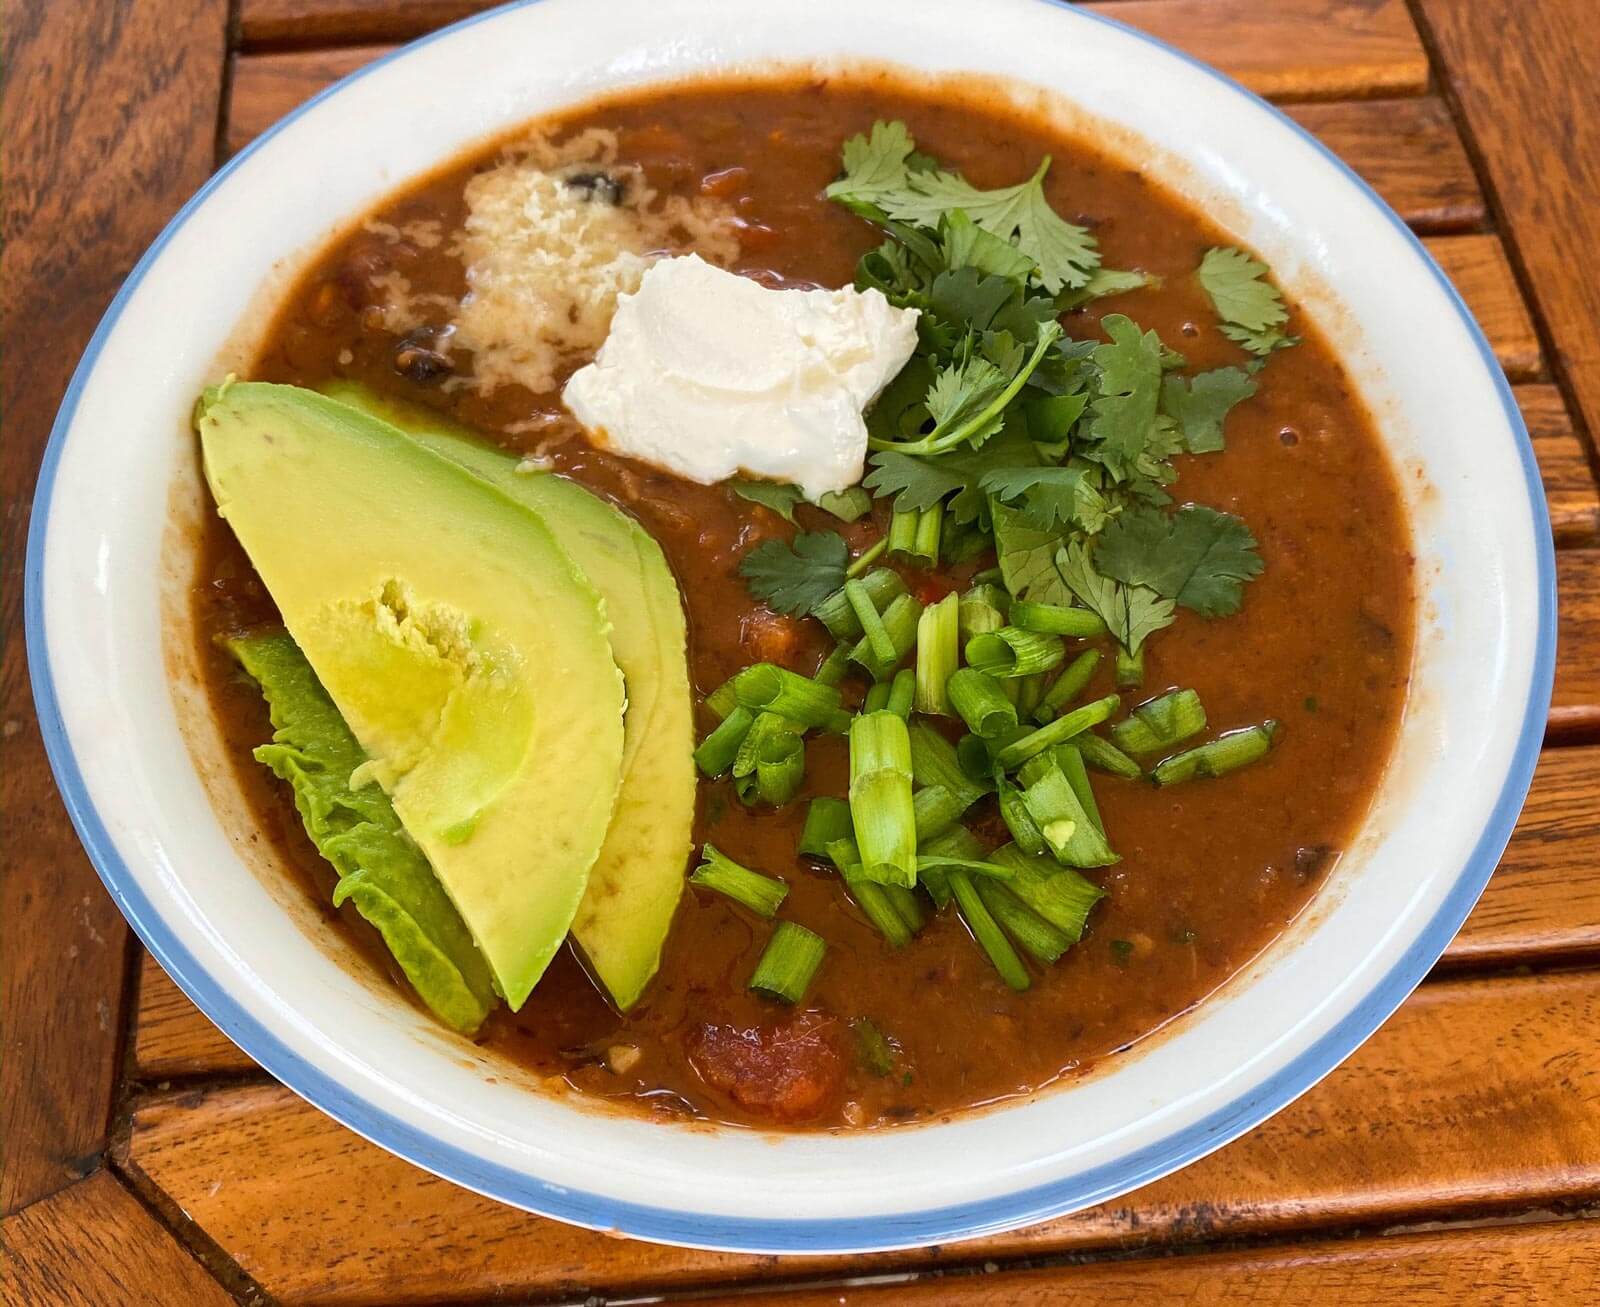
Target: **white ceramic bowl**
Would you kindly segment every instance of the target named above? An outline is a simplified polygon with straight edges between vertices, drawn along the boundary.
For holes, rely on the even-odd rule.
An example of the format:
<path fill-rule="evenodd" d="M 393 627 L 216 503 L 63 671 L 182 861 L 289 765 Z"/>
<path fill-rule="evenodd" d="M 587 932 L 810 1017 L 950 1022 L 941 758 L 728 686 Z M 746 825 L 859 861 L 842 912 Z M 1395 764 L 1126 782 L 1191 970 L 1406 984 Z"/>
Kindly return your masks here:
<path fill-rule="evenodd" d="M 1115 1196 L 1218 1148 L 1303 1092 L 1368 1036 L 1430 968 L 1477 898 L 1514 824 L 1540 746 L 1554 660 L 1554 570 L 1548 521 L 1530 443 L 1493 355 L 1457 297 L 1406 227 L 1342 164 L 1285 118 L 1219 75 L 1118 23 L 1042 0 L 987 0 L 975 25 L 969 0 L 823 0 L 755 6 L 731 0 L 546 0 L 489 13 L 410 46 L 321 94 L 235 158 L 179 214 L 131 275 L 96 334 L 66 396 L 44 462 L 28 544 L 26 615 L 31 668 L 50 758 L 75 823 L 108 888 L 149 949 L 203 1011 L 272 1074 L 359 1133 L 421 1166 L 485 1194 L 569 1221 L 657 1240 L 748 1251 L 838 1252 L 941 1242 L 1026 1224 Z M 172 521 L 201 510 L 186 415 L 240 325 L 326 235 L 398 184 L 499 128 L 612 88 L 721 69 L 853 58 L 1022 79 L 1045 112 L 1112 125 L 1111 139 L 1262 252 L 1333 337 L 1372 408 L 1410 496 L 1422 590 L 1415 690 L 1380 801 L 1311 911 L 1244 974 L 1161 1040 L 1082 1082 L 1023 1104 L 946 1123 L 867 1134 L 790 1136 L 646 1123 L 544 1093 L 440 1030 L 348 959 L 346 947 L 256 853 L 193 683 L 180 596 L 193 564 Z"/>

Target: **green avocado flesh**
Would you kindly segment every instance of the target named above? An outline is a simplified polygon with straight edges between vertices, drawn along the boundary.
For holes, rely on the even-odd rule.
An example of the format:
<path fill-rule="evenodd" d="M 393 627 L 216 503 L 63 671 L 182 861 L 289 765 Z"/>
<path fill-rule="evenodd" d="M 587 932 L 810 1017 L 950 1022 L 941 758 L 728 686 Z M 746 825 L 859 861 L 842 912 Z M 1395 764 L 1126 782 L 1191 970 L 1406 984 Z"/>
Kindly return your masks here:
<path fill-rule="evenodd" d="M 340 875 L 332 897 L 336 907 L 348 899 L 377 930 L 420 997 L 443 1022 L 466 1034 L 475 1032 L 496 1000 L 489 971 L 467 928 L 417 846 L 406 835 L 389 799 L 375 783 L 352 788 L 351 777 L 368 759 L 290 635 L 277 631 L 227 641 L 229 651 L 260 687 L 269 705 L 274 732 L 272 742 L 254 749 L 254 757 L 290 786 L 308 835 Z"/>
<path fill-rule="evenodd" d="M 350 784 L 379 784 L 466 923 L 511 1008 L 520 1008 L 569 931 L 609 825 L 622 769 L 623 681 L 611 652 L 602 599 L 536 517 L 488 484 L 382 422 L 309 390 L 261 383 L 233 383 L 204 396 L 196 416 L 207 478 L 217 504 L 276 603 L 288 630 L 368 758 Z"/>
<path fill-rule="evenodd" d="M 625 678 L 627 698 L 621 784 L 611 824 L 571 930 L 591 969 L 621 1011 L 632 1007 L 655 972 L 682 890 L 691 842 L 696 790 L 691 692 L 687 674 L 685 621 L 678 587 L 658 544 L 636 521 L 570 480 L 546 473 L 518 472 L 516 458 L 493 449 L 454 424 L 418 406 L 389 400 L 356 383 L 337 383 L 325 389 L 328 395 L 393 424 L 438 454 L 459 464 L 537 514 L 605 600 L 613 654 Z"/>

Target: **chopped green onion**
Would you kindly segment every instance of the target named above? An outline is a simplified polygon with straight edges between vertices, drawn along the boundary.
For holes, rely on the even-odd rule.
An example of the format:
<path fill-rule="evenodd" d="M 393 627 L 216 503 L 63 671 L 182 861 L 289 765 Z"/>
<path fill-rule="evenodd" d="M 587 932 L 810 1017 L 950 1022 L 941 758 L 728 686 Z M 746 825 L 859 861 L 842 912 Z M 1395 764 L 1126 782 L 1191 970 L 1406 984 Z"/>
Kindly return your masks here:
<path fill-rule="evenodd" d="M 1139 764 L 1106 741 L 1090 732 L 1084 732 L 1073 738 L 1073 746 L 1078 749 L 1087 764 L 1107 773 L 1127 779 L 1137 779 L 1144 774 Z"/>
<path fill-rule="evenodd" d="M 1012 625 L 1034 632 L 1079 638 L 1087 638 L 1106 634 L 1108 629 L 1103 619 L 1087 609 L 1018 600 L 1012 605 L 1010 619 Z"/>
<path fill-rule="evenodd" d="M 951 704 L 973 732 L 982 738 L 992 738 L 1018 724 L 1017 708 L 1004 694 L 998 681 L 987 673 L 971 667 L 957 669 L 948 679 L 947 692 Z"/>
<path fill-rule="evenodd" d="M 979 633 L 968 640 L 965 649 L 966 660 L 970 665 L 1002 678 L 1016 678 L 1050 670 L 1063 660 L 1066 651 L 1060 637 L 1027 631 L 1014 626 L 1006 626 L 994 631 Z"/>
<path fill-rule="evenodd" d="M 1103 833 L 1087 811 L 1056 760 L 1051 755 L 1042 755 L 1032 760 L 1023 770 L 1023 802 L 1056 860 L 1071 867 L 1095 867 L 1109 865 L 1119 860 L 1108 844 Z"/>
<path fill-rule="evenodd" d="M 1031 982 L 1025 966 L 983 902 L 967 873 L 957 868 L 947 871 L 949 883 L 961 914 L 973 936 L 987 955 L 1007 985 L 1017 992 L 1028 989 Z"/>
<path fill-rule="evenodd" d="M 819 797 L 812 800 L 808 807 L 797 850 L 800 855 L 821 858 L 828 857 L 828 844 L 841 840 L 853 840 L 853 827 L 848 803 L 844 800 L 831 797 Z"/>
<path fill-rule="evenodd" d="M 978 876 L 1004 880 L 1010 880 L 1015 874 L 1012 868 L 980 858 L 958 857 L 937 854 L 919 853 L 918 858 L 919 877 L 927 871 L 942 871 L 946 873 L 953 869 L 961 869 Z"/>
<path fill-rule="evenodd" d="M 1175 755 L 1159 763 L 1150 774 L 1157 785 L 1166 785 L 1198 778 L 1215 778 L 1239 769 L 1264 757 L 1271 748 L 1280 729 L 1279 723 L 1271 719 L 1261 724 L 1228 732 L 1214 740 Z"/>
<path fill-rule="evenodd" d="M 919 882 L 928 893 L 938 908 L 944 908 L 952 898 L 948 879 L 942 867 L 933 863 L 923 866 L 920 860 L 924 858 L 956 858 L 973 860 L 982 858 L 984 851 L 983 843 L 965 827 L 956 826 L 928 840 L 919 851 Z"/>
<path fill-rule="evenodd" d="M 837 722 L 842 710 L 841 692 L 837 689 L 771 663 L 759 663 L 746 668 L 733 679 L 734 691 L 739 703 L 753 711 L 775 713 L 805 728 L 827 726 Z"/>
<path fill-rule="evenodd" d="M 738 703 L 734 687 L 736 676 L 725 681 L 705 698 L 704 705 L 720 719 L 725 719 Z"/>
<path fill-rule="evenodd" d="M 961 737 L 955 747 L 955 754 L 960 771 L 972 784 L 983 785 L 985 794 L 993 789 L 993 761 L 988 742 L 975 734 L 970 733 Z M 1010 732 L 1004 732 L 1000 738 L 1004 738 Z"/>
<path fill-rule="evenodd" d="M 878 681 L 869 687 L 865 696 L 861 711 L 865 713 L 887 710 L 892 686 L 889 681 Z"/>
<path fill-rule="evenodd" d="M 1032 717 L 1043 695 L 1047 678 L 1046 673 L 1036 673 L 1029 676 L 1016 679 L 1006 683 L 1016 687 L 1015 705 L 1020 719 Z"/>
<path fill-rule="evenodd" d="M 925 608 L 919 617 L 916 640 L 915 710 L 921 713 L 933 715 L 947 715 L 952 711 L 946 688 L 951 674 L 959 668 L 961 648 L 959 636 L 959 598 L 953 593 Z"/>
<path fill-rule="evenodd" d="M 889 1075 L 894 1068 L 895 1056 L 894 1048 L 874 1023 L 865 1018 L 856 1018 L 849 1023 L 856 1037 L 858 1054 L 862 1066 L 871 1074 L 881 1077 Z"/>
<path fill-rule="evenodd" d="M 1009 596 L 1001 587 L 991 584 L 973 586 L 960 597 L 958 604 L 958 623 L 960 639 L 963 647 L 973 636 L 998 630 L 1006 625 L 1006 616 L 1010 602 Z"/>
<path fill-rule="evenodd" d="M 1067 740 L 1108 719 L 1120 703 L 1118 696 L 1113 694 L 1075 709 L 1004 747 L 996 756 L 996 763 L 1008 771 L 1044 750 Z"/>
<path fill-rule="evenodd" d="M 895 660 L 895 649 L 893 641 L 884 625 L 882 616 L 874 605 L 872 597 L 861 580 L 849 580 L 844 587 L 844 593 L 862 629 L 865 644 L 870 648 L 877 662 L 889 664 Z"/>
<path fill-rule="evenodd" d="M 944 512 L 942 505 L 934 505 L 920 512 L 912 554 L 916 557 L 925 560 L 929 566 L 936 566 L 939 560 Z"/>
<path fill-rule="evenodd" d="M 917 933 L 925 923 L 926 917 L 921 902 L 912 889 L 896 884 L 883 884 L 879 887 L 890 905 L 897 913 L 913 935 Z"/>
<path fill-rule="evenodd" d="M 913 776 L 918 785 L 942 787 L 952 795 L 963 812 L 991 789 L 986 773 L 977 781 L 965 771 L 958 761 L 956 748 L 930 723 L 915 720 L 908 726 Z"/>
<path fill-rule="evenodd" d="M 723 894 L 765 918 L 772 918 L 788 893 L 789 887 L 784 881 L 755 872 L 728 858 L 709 843 L 702 846 L 702 861 L 690 878 L 690 883 Z"/>
<path fill-rule="evenodd" d="M 863 634 L 860 622 L 842 587 L 819 602 L 812 610 L 812 615 L 820 619 L 836 639 L 853 641 Z M 904 582 L 896 572 L 888 568 L 876 568 L 860 578 L 860 583 L 866 590 L 876 609 L 881 613 L 895 597 L 906 592 Z"/>
<path fill-rule="evenodd" d="M 697 766 L 705 776 L 714 778 L 728 771 L 733 764 L 742 743 L 755 722 L 755 714 L 741 706 L 735 706 L 718 726 L 701 743 L 693 755 Z"/>
<path fill-rule="evenodd" d="M 839 839 L 828 844 L 828 856 L 840 873 L 851 896 L 871 923 L 893 947 L 899 948 L 910 942 L 912 932 L 905 919 L 886 894 L 885 886 L 862 876 L 859 849 L 853 839 Z"/>
<path fill-rule="evenodd" d="M 895 675 L 886 706 L 889 711 L 905 720 L 909 719 L 913 706 L 915 694 L 915 673 L 909 668 L 903 668 Z"/>
<path fill-rule="evenodd" d="M 1128 718 L 1110 727 L 1111 741 L 1127 754 L 1146 754 L 1169 749 L 1203 730 L 1206 725 L 1206 713 L 1198 695 L 1192 688 L 1168 692 L 1134 708 Z"/>
<path fill-rule="evenodd" d="M 1002 818 L 1016 843 L 1025 851 L 1032 854 L 1042 854 L 1047 846 L 1045 838 L 1025 803 L 1023 792 L 1006 780 L 1003 773 L 997 771 L 996 778 L 999 808 Z"/>
<path fill-rule="evenodd" d="M 888 544 L 887 539 L 881 538 L 861 553 L 847 566 L 845 574 L 847 578 L 854 578 L 860 575 L 886 551 Z"/>
<path fill-rule="evenodd" d="M 824 493 L 817 501 L 817 506 L 845 523 L 854 522 L 872 510 L 872 497 L 862 486 L 856 485 L 841 491 Z"/>
<path fill-rule="evenodd" d="M 1104 825 L 1081 752 L 1075 742 L 1056 746 L 1051 753 L 1077 796 L 1079 802 L 1097 829 L 1103 834 Z"/>
<path fill-rule="evenodd" d="M 798 1003 L 804 996 L 821 964 L 826 951 L 826 943 L 810 930 L 789 921 L 779 921 L 748 983 L 749 989 L 790 1004 Z"/>
<path fill-rule="evenodd" d="M 937 784 L 918 789 L 913 796 L 913 805 L 916 837 L 920 848 L 928 841 L 942 834 L 956 824 L 965 809 L 958 798 L 943 786 Z"/>
<path fill-rule="evenodd" d="M 1145 672 L 1144 657 L 1142 648 L 1137 654 L 1131 654 L 1119 646 L 1115 660 L 1115 682 L 1119 689 L 1136 689 L 1142 684 Z"/>
<path fill-rule="evenodd" d="M 990 860 L 1011 868 L 1015 876 L 1006 884 L 1029 908 L 1066 934 L 1071 942 L 1079 941 L 1092 908 L 1104 895 L 1104 891 L 1077 871 L 1042 857 L 1032 856 L 1016 845 L 1005 845 L 989 854 Z"/>
<path fill-rule="evenodd" d="M 1056 717 L 1066 705 L 1077 698 L 1088 685 L 1102 658 L 1101 651 L 1091 648 L 1080 654 L 1064 668 L 1045 694 L 1035 710 L 1034 717 L 1039 723 L 1048 723 Z"/>
<path fill-rule="evenodd" d="M 862 875 L 869 880 L 912 887 L 916 881 L 916 841 L 910 742 L 906 722 L 892 712 L 880 711 L 857 716 L 850 730 L 850 807 L 857 840 L 862 856 Z"/>
<path fill-rule="evenodd" d="M 746 804 L 762 801 L 780 806 L 792 800 L 799 788 L 804 776 L 804 744 L 798 724 L 776 713 L 762 712 L 740 743 L 731 768 L 737 796 Z"/>
<path fill-rule="evenodd" d="M 820 684 L 828 686 L 838 686 L 849 670 L 850 656 L 850 647 L 844 643 L 836 644 L 818 667 L 812 679 Z"/>
<path fill-rule="evenodd" d="M 1059 929 L 1039 916 L 1016 896 L 1006 883 L 990 878 L 979 878 L 973 884 L 985 906 L 1003 929 L 1025 951 L 1042 963 L 1049 964 L 1056 962 L 1072 945 L 1073 941 Z"/>
<path fill-rule="evenodd" d="M 914 553 L 920 512 L 916 510 L 901 511 L 897 510 L 892 513 L 889 531 L 887 536 L 890 558 L 905 557 Z"/>
<path fill-rule="evenodd" d="M 901 594 L 892 601 L 882 614 L 881 627 L 889 636 L 891 652 L 887 659 L 880 658 L 869 637 L 864 636 L 851 653 L 853 660 L 863 665 L 875 679 L 882 680 L 891 673 L 914 645 L 922 606 L 915 598 L 908 594 Z"/>

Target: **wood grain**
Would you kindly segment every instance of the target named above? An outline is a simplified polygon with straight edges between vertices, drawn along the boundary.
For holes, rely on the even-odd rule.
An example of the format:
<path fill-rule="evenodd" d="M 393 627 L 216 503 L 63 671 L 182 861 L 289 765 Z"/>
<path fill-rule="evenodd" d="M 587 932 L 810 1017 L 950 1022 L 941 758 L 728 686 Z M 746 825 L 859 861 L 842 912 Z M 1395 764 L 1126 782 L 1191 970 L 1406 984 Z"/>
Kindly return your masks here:
<path fill-rule="evenodd" d="M 1460 105 L 1553 342 L 1554 364 L 1569 382 L 1589 437 L 1600 433 L 1600 278 L 1594 271 L 1594 251 L 1600 244 L 1600 111 L 1596 107 L 1596 51 L 1600 49 L 1600 14 L 1592 0 L 1518 0 L 1513 22 L 1500 7 L 1475 0 L 1420 0 L 1419 8 L 1441 55 L 1442 75 Z"/>
<path fill-rule="evenodd" d="M 1600 1012 L 1600 975 L 1578 973 L 1488 980 L 1452 980 L 1425 986 L 1348 1062 L 1302 1099 L 1217 1155 L 1110 1204 L 1025 1231 L 969 1244 L 868 1258 L 781 1260 L 706 1253 L 633 1243 L 526 1216 L 453 1187 L 371 1146 L 273 1084 L 223 1089 L 152 1100 L 134 1113 L 129 1157 L 268 1291 L 287 1303 L 393 1304 L 471 1300 L 475 1295 L 581 1293 L 831 1273 L 871 1274 L 923 1263 L 964 1262 L 1342 1225 L 1467 1214 L 1478 1210 L 1592 1200 L 1600 1190 L 1600 1047 L 1592 1037 Z"/>
<path fill-rule="evenodd" d="M 1084 6 L 1146 31 L 1226 71 L 1260 94 L 1283 99 L 1315 99 L 1419 93 L 1427 86 L 1427 59 L 1403 0 L 1198 0 L 1118 0 Z M 240 28 L 245 47 L 390 42 L 408 39 L 489 7 L 493 0 L 241 0 Z"/>
<path fill-rule="evenodd" d="M 197 1009 L 147 952 L 141 957 L 138 1016 L 134 1037 L 134 1063 L 137 1076 L 148 1081 L 195 1074 L 217 1074 L 252 1070 L 256 1064 Z"/>
<path fill-rule="evenodd" d="M 0 621 L 5 633 L 0 687 L 0 802 L 4 808 L 0 897 L 6 947 L 0 951 L 0 1130 L 6 1153 L 0 1181 L 0 1210 L 9 1212 L 69 1184 L 89 1166 L 103 1144 L 119 1033 L 127 934 L 122 919 L 94 876 L 66 819 L 47 766 L 32 706 L 20 619 L 23 548 L 33 484 L 49 425 L 78 355 L 123 275 L 173 211 L 212 169 L 228 0 L 192 0 L 178 24 L 154 6 L 132 3 L 85 5 L 23 0 L 8 7 L 4 27 L 4 87 L 0 99 L 0 175 L 4 176 L 3 250 L 0 259 L 0 408 L 6 425 L 0 463 L 6 509 L 0 542 Z"/>
<path fill-rule="evenodd" d="M 1559 625 L 1557 659 L 1551 715 L 1551 734 L 1557 738 L 1600 738 L 1600 550 L 1561 550 L 1557 555 Z"/>
<path fill-rule="evenodd" d="M 180 1307 L 225 1307 L 235 1301 L 108 1171 L 100 1171 L 0 1222 L 0 1282 L 7 1307 L 148 1307 L 151 1303 Z"/>
<path fill-rule="evenodd" d="M 1586 1220 L 1388 1237 L 1163 1259 L 1060 1266 L 1024 1271 L 954 1276 L 929 1276 L 892 1284 L 819 1286 L 766 1297 L 774 1307 L 850 1307 L 892 1303 L 900 1307 L 1043 1307 L 1152 1307 L 1236 1307 L 1250 1302 L 1288 1307 L 1569 1307 L 1600 1297 L 1600 1220 Z M 697 1300 L 731 1307 L 750 1302 L 746 1296 Z"/>
<path fill-rule="evenodd" d="M 1600 494 L 1586 450 L 1574 430 L 1568 410 L 1555 385 L 1529 384 L 1515 387 L 1516 398 L 1530 433 L 1542 476 L 1556 545 L 1566 547 L 1600 544 Z"/>
<path fill-rule="evenodd" d="M 1489 341 L 1505 373 L 1514 381 L 1535 379 L 1542 371 L 1539 341 L 1499 237 L 1493 234 L 1428 237 L 1423 243 L 1461 295 Z"/>

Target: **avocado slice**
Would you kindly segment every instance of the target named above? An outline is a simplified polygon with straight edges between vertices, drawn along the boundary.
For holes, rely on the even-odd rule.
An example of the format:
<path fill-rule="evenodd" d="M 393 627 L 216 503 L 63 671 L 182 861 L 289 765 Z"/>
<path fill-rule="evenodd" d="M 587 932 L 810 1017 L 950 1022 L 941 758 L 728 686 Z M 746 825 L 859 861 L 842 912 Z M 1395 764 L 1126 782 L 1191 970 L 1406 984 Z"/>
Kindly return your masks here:
<path fill-rule="evenodd" d="M 610 821 L 621 772 L 623 682 L 610 651 L 602 599 L 536 517 L 484 482 L 379 421 L 309 390 L 261 383 L 233 383 L 204 395 L 196 415 L 207 479 L 217 503 L 275 601 L 291 634 L 369 759 L 350 784 L 379 783 L 461 914 L 511 1008 L 522 1006 L 571 926 Z"/>
<path fill-rule="evenodd" d="M 696 789 L 691 691 L 687 671 L 685 622 L 679 589 L 659 545 L 637 522 L 573 481 L 549 473 L 517 471 L 518 459 L 493 448 L 464 428 L 421 407 L 383 397 L 358 383 L 336 382 L 323 388 L 326 394 L 384 420 L 487 481 L 540 517 L 604 598 L 612 622 L 611 645 L 627 687 L 622 780 L 611 825 L 571 929 L 588 965 L 620 1011 L 632 1007 L 655 972 L 682 890 L 691 846 Z"/>

